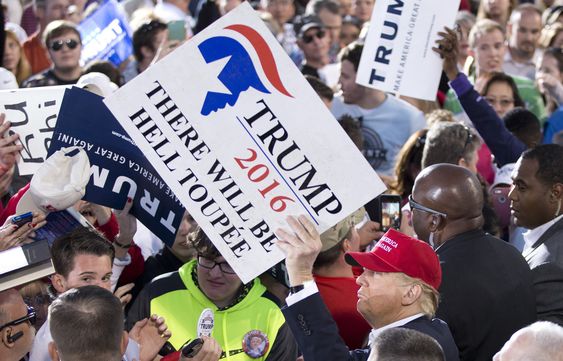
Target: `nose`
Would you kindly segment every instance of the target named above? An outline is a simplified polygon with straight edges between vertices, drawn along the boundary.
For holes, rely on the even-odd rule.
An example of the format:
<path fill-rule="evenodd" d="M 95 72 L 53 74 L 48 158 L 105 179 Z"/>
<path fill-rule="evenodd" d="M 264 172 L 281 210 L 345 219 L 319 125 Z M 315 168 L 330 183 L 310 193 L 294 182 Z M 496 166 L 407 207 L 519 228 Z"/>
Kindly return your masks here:
<path fill-rule="evenodd" d="M 365 286 L 365 278 L 364 274 L 366 273 L 362 273 L 356 280 L 356 284 L 360 286 Z"/>
<path fill-rule="evenodd" d="M 508 194 L 508 198 L 512 201 L 516 201 L 517 199 L 515 189 L 516 188 L 515 185 L 512 185 Z"/>

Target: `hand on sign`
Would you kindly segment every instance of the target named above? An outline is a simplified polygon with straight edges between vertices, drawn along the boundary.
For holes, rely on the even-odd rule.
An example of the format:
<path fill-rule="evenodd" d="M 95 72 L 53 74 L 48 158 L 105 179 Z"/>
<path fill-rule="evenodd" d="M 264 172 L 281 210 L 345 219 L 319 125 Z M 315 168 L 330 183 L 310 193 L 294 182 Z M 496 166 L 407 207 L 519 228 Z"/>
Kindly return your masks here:
<path fill-rule="evenodd" d="M 137 222 L 136 218 L 129 213 L 133 204 L 133 200 L 129 197 L 122 211 L 114 211 L 119 227 L 119 232 L 114 242 L 117 243 L 116 252 L 116 257 L 123 258 L 131 244 L 134 236 L 137 230 Z"/>
<path fill-rule="evenodd" d="M 292 232 L 282 229 L 278 229 L 276 233 L 279 238 L 277 244 L 280 249 L 285 253 L 286 257 L 285 261 L 290 282 L 290 286 L 302 285 L 305 281 L 313 280 L 312 271 L 314 262 L 322 247 L 320 236 L 314 224 L 306 217 L 306 216 L 302 215 L 297 218 L 293 216 L 286 217 L 286 220 L 291 228 Z"/>
<path fill-rule="evenodd" d="M 456 78 L 458 71 L 457 65 L 458 49 L 458 40 L 457 33 L 453 30 L 447 27 L 446 26 L 443 32 L 438 32 L 439 38 L 435 43 L 439 46 L 432 48 L 435 52 L 439 54 L 442 59 L 444 59 L 443 65 L 443 69 L 446 75 L 450 81 Z"/>
<path fill-rule="evenodd" d="M 131 330 L 129 334 L 130 338 L 137 342 L 140 347 L 140 361 L 152 361 L 157 355 L 159 351 L 171 336 L 170 330 L 168 331 L 164 318 L 153 314 L 149 319 L 144 319 L 137 322 Z"/>
<path fill-rule="evenodd" d="M 15 133 L 11 135 L 8 135 L 8 131 L 10 130 L 11 124 L 9 121 L 5 121 L 5 114 L 0 112 L 0 175 L 4 174 L 12 169 L 19 159 L 20 155 L 19 153 L 23 148 L 21 144 L 14 144 L 19 139 L 19 135 Z"/>
<path fill-rule="evenodd" d="M 179 361 L 218 361 L 222 353 L 222 349 L 218 343 L 214 338 L 206 336 L 202 336 L 203 344 L 200 350 L 195 356 L 191 357 L 186 357 L 181 354 Z"/>
<path fill-rule="evenodd" d="M 44 226 L 46 223 L 44 214 L 39 212 L 34 212 L 31 221 L 18 227 L 18 226 L 12 223 L 12 218 L 15 216 L 8 217 L 6 221 L 2 227 L 0 227 L 0 251 L 6 250 L 10 248 L 20 246 L 32 242 L 32 240 L 34 230 Z"/>

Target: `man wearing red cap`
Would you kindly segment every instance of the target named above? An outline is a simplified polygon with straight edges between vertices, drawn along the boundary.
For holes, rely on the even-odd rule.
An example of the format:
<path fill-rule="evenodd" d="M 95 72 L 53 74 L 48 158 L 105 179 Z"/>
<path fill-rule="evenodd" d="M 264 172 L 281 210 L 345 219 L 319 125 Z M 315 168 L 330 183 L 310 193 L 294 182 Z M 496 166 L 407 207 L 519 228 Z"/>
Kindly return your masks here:
<path fill-rule="evenodd" d="M 438 290 L 441 280 L 441 271 L 437 256 L 429 245 L 391 229 L 380 240 L 371 253 L 352 252 L 346 253 L 346 259 L 349 264 L 363 267 L 364 271 L 357 281 L 360 286 L 357 306 L 358 310 L 373 328 L 370 338 L 375 337 L 384 330 L 394 327 L 402 327 L 416 330 L 435 338 L 443 349 L 446 361 L 459 360 L 458 351 L 447 325 L 441 320 L 432 318 L 438 305 Z M 287 307 L 283 309 L 286 320 L 292 331 L 306 360 L 368 360 L 369 349 L 359 349 L 350 352 L 338 335 L 338 330 L 320 297 L 311 272 L 314 261 L 322 246 L 319 234 L 313 224 L 304 216 L 287 218 L 293 233 L 279 229 L 277 233 L 280 237 L 278 245 L 286 255 L 286 265 L 291 288 L 287 300 Z"/>

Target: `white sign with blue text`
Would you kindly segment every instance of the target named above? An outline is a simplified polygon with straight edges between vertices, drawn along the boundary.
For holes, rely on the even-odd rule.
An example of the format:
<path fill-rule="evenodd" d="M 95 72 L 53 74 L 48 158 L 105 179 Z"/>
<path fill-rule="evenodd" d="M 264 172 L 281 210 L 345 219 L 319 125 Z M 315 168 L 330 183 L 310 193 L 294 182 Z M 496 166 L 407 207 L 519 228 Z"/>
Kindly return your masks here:
<path fill-rule="evenodd" d="M 382 182 L 313 90 L 250 5 L 243 3 L 106 99 L 105 103 L 160 175 L 244 282 L 248 282 L 283 259 L 283 253 L 277 248 L 275 230 L 280 227 L 288 227 L 285 220 L 288 215 L 306 215 L 322 232 L 344 218 L 386 189 Z"/>
<path fill-rule="evenodd" d="M 364 48 L 357 73 L 356 82 L 362 85 L 388 92 L 426 100 L 435 100 L 442 70 L 442 59 L 432 50 L 438 37 L 437 33 L 444 30 L 445 26 L 453 28 L 460 0 L 377 0 L 373 12 Z"/>

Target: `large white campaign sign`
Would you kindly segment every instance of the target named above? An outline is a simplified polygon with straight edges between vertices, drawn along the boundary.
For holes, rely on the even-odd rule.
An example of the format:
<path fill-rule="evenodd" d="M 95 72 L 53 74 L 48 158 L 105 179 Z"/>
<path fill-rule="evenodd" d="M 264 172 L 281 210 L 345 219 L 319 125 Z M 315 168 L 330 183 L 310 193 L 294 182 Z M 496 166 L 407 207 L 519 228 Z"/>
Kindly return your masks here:
<path fill-rule="evenodd" d="M 30 175 L 34 174 L 47 157 L 47 153 L 63 98 L 65 89 L 70 86 L 46 87 L 0 91 L 0 112 L 6 113 L 6 120 L 11 122 L 11 131 L 19 134 L 19 141 L 23 147 L 18 165 L 20 175 Z"/>
<path fill-rule="evenodd" d="M 432 49 L 438 37 L 437 33 L 443 30 L 445 26 L 452 28 L 455 20 L 460 0 L 377 0 L 371 19 L 369 29 L 357 74 L 356 82 L 362 85 L 389 92 L 427 100 L 435 100 L 442 69 L 442 60 Z"/>
<path fill-rule="evenodd" d="M 348 215 L 383 191 L 384 185 L 298 70 L 256 13 L 247 3 L 243 3 L 105 100 L 106 104 L 178 198 L 203 229 L 244 282 L 249 281 L 283 259 L 283 253 L 277 248 L 275 230 L 279 227 L 288 227 L 284 219 L 289 215 L 307 215 L 322 232 Z"/>

